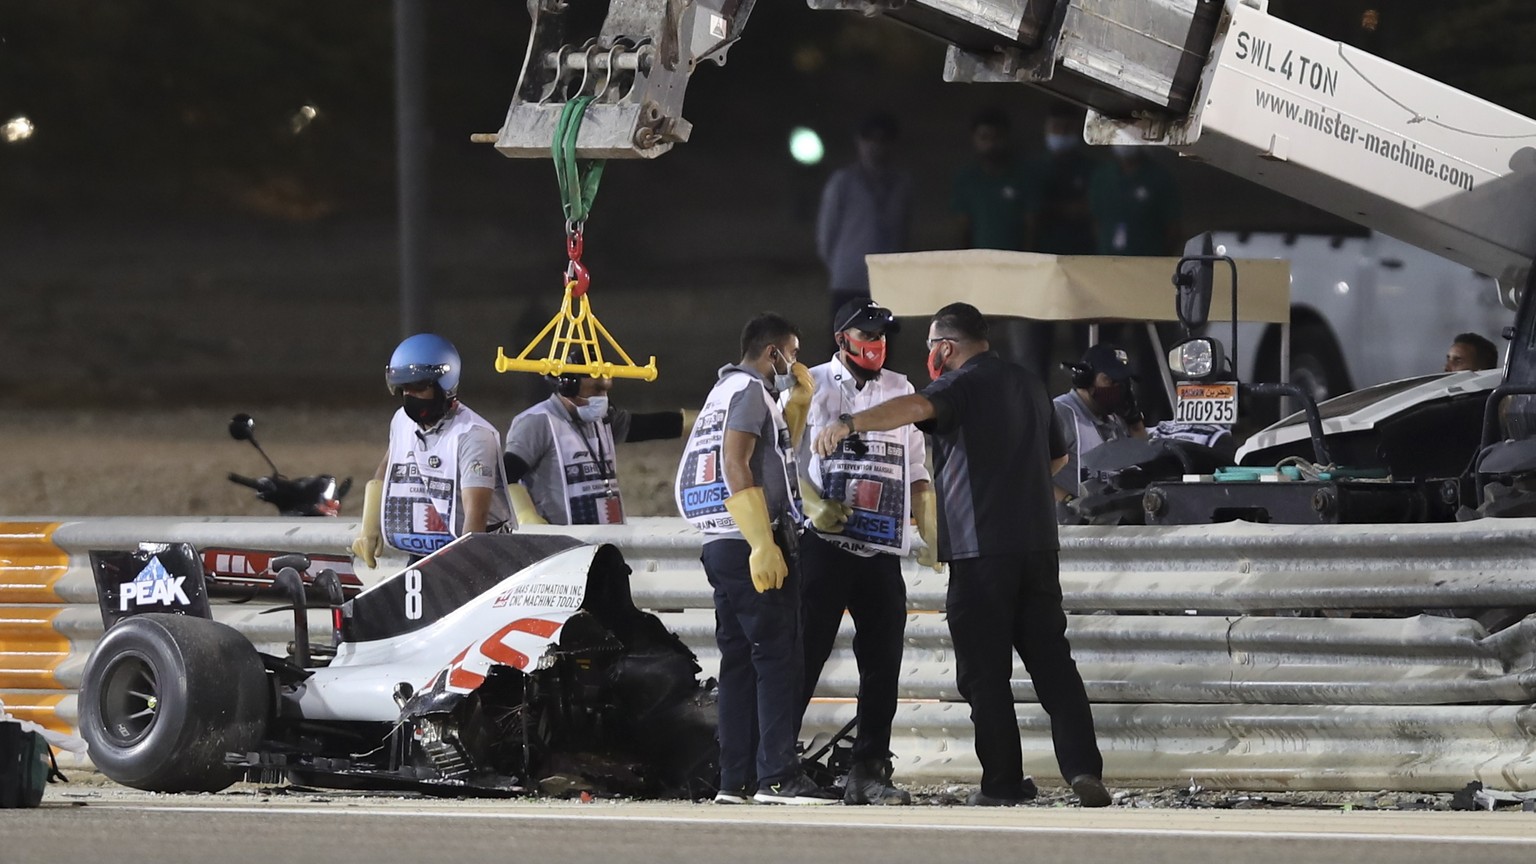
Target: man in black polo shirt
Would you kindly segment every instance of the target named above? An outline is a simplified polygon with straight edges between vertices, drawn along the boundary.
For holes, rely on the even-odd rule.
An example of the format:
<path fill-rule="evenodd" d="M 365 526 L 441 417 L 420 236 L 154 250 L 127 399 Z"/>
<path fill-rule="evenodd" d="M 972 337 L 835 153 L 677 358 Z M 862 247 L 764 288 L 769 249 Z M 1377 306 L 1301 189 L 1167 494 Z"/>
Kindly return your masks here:
<path fill-rule="evenodd" d="M 815 449 L 826 456 L 849 434 L 892 429 L 911 423 L 931 436 L 939 509 L 939 559 L 952 564 L 945 610 L 956 654 L 958 690 L 971 706 L 977 754 L 983 770 L 981 787 L 969 803 L 986 806 L 1012 805 L 1034 798 L 1037 788 L 1022 772 L 1022 751 L 1010 682 L 1013 649 L 1021 655 L 1043 709 L 1050 715 L 1058 766 L 1084 806 L 1106 806 L 1112 802 L 1101 780 L 1102 768 L 1089 702 L 1066 639 L 1051 477 L 1066 461 L 1066 448 L 1041 381 L 1023 368 L 1002 360 L 989 349 L 986 320 L 974 306 L 955 302 L 938 311 L 930 323 L 928 367 L 934 382 L 920 393 L 894 399 L 823 427 Z"/>

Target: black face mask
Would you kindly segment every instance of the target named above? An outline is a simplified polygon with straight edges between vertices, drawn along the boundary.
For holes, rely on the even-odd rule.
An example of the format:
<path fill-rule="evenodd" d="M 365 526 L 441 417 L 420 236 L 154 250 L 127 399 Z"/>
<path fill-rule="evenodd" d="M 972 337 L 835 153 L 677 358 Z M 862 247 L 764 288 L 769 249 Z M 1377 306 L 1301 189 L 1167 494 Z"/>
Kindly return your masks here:
<path fill-rule="evenodd" d="M 1107 387 L 1101 387 L 1095 386 L 1091 388 L 1091 397 L 1097 404 L 1107 412 L 1113 413 L 1119 409 L 1125 400 L 1125 394 L 1124 385 L 1117 383 Z"/>
<path fill-rule="evenodd" d="M 435 387 L 432 398 L 424 398 L 402 395 L 402 407 L 409 419 L 423 426 L 436 425 L 447 413 L 450 401 L 443 389 Z"/>

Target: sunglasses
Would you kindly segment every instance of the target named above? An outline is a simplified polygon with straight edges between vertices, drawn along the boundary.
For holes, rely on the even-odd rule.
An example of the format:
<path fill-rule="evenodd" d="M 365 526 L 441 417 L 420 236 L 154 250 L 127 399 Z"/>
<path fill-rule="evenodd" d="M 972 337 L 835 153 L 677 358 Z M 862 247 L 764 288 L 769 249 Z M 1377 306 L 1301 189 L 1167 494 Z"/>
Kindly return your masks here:
<path fill-rule="evenodd" d="M 857 320 L 868 317 L 867 324 L 888 327 L 894 322 L 895 316 L 889 309 L 871 304 L 858 308 L 853 312 L 840 324 L 833 329 L 835 333 L 848 329 Z M 861 326 L 860 328 L 873 333 L 869 327 Z"/>

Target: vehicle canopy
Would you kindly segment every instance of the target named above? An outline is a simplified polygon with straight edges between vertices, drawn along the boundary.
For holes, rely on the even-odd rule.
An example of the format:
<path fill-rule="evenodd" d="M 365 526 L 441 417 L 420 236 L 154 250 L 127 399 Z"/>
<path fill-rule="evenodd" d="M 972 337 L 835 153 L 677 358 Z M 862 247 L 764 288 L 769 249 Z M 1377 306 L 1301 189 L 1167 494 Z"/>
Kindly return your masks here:
<path fill-rule="evenodd" d="M 1177 322 L 1172 277 L 1179 261 L 1178 257 L 1077 256 L 977 249 L 867 255 L 872 298 L 899 316 L 929 315 L 950 302 L 969 302 L 985 313 L 1049 321 L 1116 322 Z M 1290 318 L 1290 263 L 1276 259 L 1238 260 L 1240 321 L 1288 325 Z M 1217 265 L 1210 316 L 1213 327 L 1231 319 L 1231 286 L 1229 270 Z"/>
<path fill-rule="evenodd" d="M 1075 321 L 1091 323 L 1145 322 L 1151 343 L 1160 357 L 1165 353 L 1155 323 L 1178 322 L 1172 277 L 1181 259 L 1175 257 L 1059 255 L 980 249 L 866 255 L 873 298 L 897 315 L 926 316 L 951 302 L 968 302 L 985 313 L 1047 321 Z M 1279 345 L 1281 382 L 1289 380 L 1290 265 L 1283 259 L 1245 259 L 1237 261 L 1239 322 L 1274 323 L 1281 326 Z M 1215 268 L 1208 331 L 1220 339 L 1222 322 L 1231 321 L 1232 295 L 1231 270 L 1219 264 Z M 1164 387 L 1173 402 L 1175 386 L 1163 362 L 1157 363 Z M 1091 326 L 1090 343 L 1098 342 L 1096 326 Z"/>

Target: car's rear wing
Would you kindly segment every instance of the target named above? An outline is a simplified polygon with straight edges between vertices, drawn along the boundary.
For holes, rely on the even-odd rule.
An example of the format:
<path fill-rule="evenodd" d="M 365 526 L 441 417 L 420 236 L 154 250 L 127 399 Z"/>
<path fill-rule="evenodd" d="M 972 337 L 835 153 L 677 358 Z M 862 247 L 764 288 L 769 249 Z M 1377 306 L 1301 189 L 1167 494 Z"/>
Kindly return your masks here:
<path fill-rule="evenodd" d="M 201 551 L 186 543 L 141 542 L 136 550 L 90 551 L 90 556 L 104 627 L 109 628 L 126 617 L 151 612 L 211 617 L 210 599 L 220 599 L 240 603 L 260 599 L 292 602 L 301 587 L 308 605 L 337 606 L 360 591 L 361 585 L 346 559 L 321 555 L 313 556 L 244 550 L 210 549 Z M 336 560 L 348 566 L 340 575 L 332 565 Z M 280 582 L 282 570 L 292 568 L 295 574 Z"/>
<path fill-rule="evenodd" d="M 122 619 L 149 612 L 180 614 L 212 618 L 205 577 L 200 557 L 189 543 L 146 543 L 135 551 L 91 551 L 90 556 L 104 627 L 109 629 Z"/>

